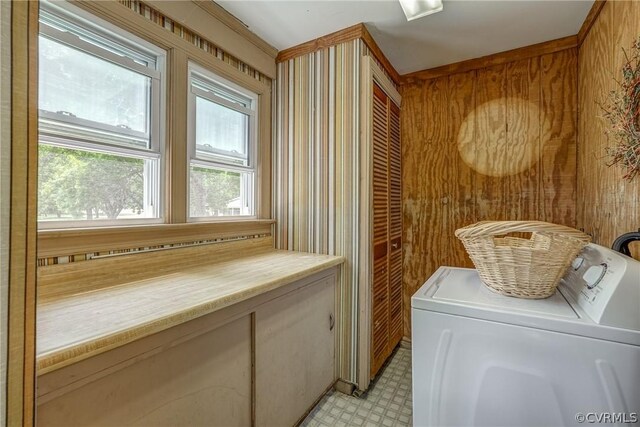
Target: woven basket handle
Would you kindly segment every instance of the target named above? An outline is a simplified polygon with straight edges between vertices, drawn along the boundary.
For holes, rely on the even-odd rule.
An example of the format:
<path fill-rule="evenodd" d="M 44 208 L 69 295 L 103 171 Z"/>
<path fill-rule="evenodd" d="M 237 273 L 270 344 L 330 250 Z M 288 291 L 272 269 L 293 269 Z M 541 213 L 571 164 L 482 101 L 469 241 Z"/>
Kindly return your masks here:
<path fill-rule="evenodd" d="M 556 224 L 540 221 L 482 221 L 459 229 L 455 231 L 455 235 L 459 238 L 465 238 L 485 236 L 496 236 L 516 232 L 537 232 L 559 234 L 570 236 L 580 240 L 590 241 L 590 236 L 576 229 Z"/>

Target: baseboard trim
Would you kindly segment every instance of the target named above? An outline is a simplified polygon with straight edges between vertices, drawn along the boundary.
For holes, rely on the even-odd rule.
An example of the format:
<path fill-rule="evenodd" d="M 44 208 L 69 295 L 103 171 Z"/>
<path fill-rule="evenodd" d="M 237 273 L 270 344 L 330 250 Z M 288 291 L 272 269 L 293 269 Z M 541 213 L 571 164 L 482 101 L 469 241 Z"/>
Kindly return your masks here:
<path fill-rule="evenodd" d="M 335 382 L 334 384 L 328 387 L 314 402 L 304 414 L 298 420 L 294 425 L 294 427 L 299 427 L 302 423 L 306 418 L 315 408 L 330 390 L 335 387 Z"/>
<path fill-rule="evenodd" d="M 409 337 L 403 337 L 399 344 L 400 347 L 402 348 L 411 349 L 412 345 L 411 340 Z"/>
<path fill-rule="evenodd" d="M 356 388 L 355 384 L 346 381 L 341 379 L 338 379 L 335 384 L 334 386 L 335 390 L 346 395 L 353 395 L 354 392 Z"/>

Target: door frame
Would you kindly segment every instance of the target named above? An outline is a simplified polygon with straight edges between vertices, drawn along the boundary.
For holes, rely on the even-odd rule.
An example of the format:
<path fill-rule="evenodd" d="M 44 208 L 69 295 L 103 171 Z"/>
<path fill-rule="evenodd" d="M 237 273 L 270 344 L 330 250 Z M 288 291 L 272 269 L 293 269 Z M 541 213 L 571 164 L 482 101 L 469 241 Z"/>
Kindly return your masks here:
<path fill-rule="evenodd" d="M 359 309 L 358 324 L 358 359 L 357 386 L 359 390 L 367 390 L 371 381 L 370 368 L 371 346 L 371 323 L 373 256 L 371 241 L 373 235 L 372 212 L 371 208 L 373 188 L 372 176 L 373 160 L 372 147 L 373 117 L 373 83 L 377 83 L 397 106 L 401 107 L 401 96 L 393 83 L 372 57 L 364 55 L 362 59 L 360 81 L 360 142 L 361 167 L 360 182 L 360 202 L 362 206 L 360 220 L 363 225 L 360 231 L 359 244 L 361 250 L 359 256 L 360 271 L 358 283 L 358 305 Z"/>

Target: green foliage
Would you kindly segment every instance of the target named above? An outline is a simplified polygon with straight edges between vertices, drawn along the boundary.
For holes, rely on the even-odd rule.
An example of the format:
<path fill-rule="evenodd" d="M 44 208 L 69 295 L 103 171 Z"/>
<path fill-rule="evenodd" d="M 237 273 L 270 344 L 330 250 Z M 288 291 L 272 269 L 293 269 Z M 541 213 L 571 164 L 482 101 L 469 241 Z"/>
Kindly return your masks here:
<path fill-rule="evenodd" d="M 125 208 L 139 213 L 143 208 L 144 186 L 144 160 L 128 158 L 105 154 L 70 149 L 40 144 L 39 149 L 39 173 L 38 212 L 40 218 L 54 216 L 58 218 L 69 215 L 74 219 L 98 219 L 102 217 L 115 220 Z"/>
<path fill-rule="evenodd" d="M 226 214 L 228 204 L 240 195 L 240 183 L 241 181 L 239 173 L 229 172 L 198 167 L 192 167 L 190 175 L 191 192 L 190 195 L 190 212 L 191 216 L 205 216 L 216 215 L 222 212 Z"/>
<path fill-rule="evenodd" d="M 144 160 L 40 144 L 39 155 L 38 219 L 82 220 L 116 219 L 126 210 L 140 215 L 144 207 Z M 190 177 L 191 190 L 190 211 L 192 216 L 231 215 L 229 204 L 240 196 L 241 177 L 239 173 L 229 172 L 198 167 L 192 167 Z"/>

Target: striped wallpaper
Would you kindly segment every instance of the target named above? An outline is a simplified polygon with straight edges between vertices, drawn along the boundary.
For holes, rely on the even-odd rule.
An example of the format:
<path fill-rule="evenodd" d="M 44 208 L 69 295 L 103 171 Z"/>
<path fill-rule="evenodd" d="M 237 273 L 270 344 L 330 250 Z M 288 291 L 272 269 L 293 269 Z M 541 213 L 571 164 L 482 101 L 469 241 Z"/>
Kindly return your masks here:
<path fill-rule="evenodd" d="M 161 27 L 219 59 L 233 66 L 242 72 L 264 83 L 270 83 L 271 79 L 252 67 L 241 61 L 231 54 L 221 49 L 213 43 L 187 28 L 176 22 L 150 6 L 138 0 L 117 0 L 122 4 L 137 13 Z"/>
<path fill-rule="evenodd" d="M 358 332 L 357 328 L 360 218 L 359 194 L 360 156 L 360 78 L 361 58 L 369 52 L 361 40 L 353 40 L 278 64 L 276 88 L 276 122 L 273 154 L 275 239 L 277 248 L 345 256 L 346 261 L 342 268 L 340 289 L 337 300 L 340 325 L 337 362 L 340 379 L 357 383 L 357 352 Z"/>

